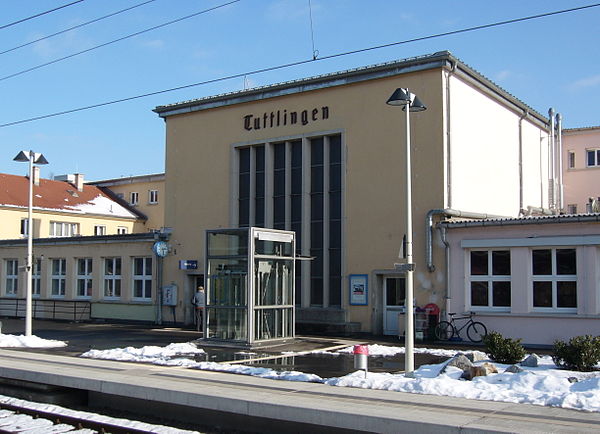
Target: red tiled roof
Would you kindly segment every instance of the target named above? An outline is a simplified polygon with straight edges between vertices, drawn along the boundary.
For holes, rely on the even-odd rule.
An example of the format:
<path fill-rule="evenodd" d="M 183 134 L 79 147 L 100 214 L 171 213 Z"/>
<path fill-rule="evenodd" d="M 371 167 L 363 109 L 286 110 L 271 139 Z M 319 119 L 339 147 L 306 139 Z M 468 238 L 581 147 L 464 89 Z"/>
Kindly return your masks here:
<path fill-rule="evenodd" d="M 39 185 L 33 185 L 33 207 L 37 210 L 61 211 L 69 213 L 106 215 L 116 217 L 134 218 L 138 217 L 135 212 L 115 201 L 99 187 L 84 184 L 83 191 L 78 191 L 76 187 L 69 182 L 40 179 Z M 28 195 L 29 181 L 28 177 L 0 173 L 0 207 L 28 207 Z"/>

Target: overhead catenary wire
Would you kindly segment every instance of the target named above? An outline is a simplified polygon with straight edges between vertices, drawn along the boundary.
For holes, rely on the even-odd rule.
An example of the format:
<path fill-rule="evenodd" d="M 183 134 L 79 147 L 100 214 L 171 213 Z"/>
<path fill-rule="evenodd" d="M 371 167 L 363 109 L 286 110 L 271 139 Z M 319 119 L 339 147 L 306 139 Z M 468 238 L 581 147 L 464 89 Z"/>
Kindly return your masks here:
<path fill-rule="evenodd" d="M 242 0 L 231 0 L 231 1 L 176 19 L 133 33 L 81 51 L 41 64 L 35 66 L 0 78 L 0 82 L 50 65 L 51 65 L 92 51 L 124 40 L 129 39 L 154 30 L 203 14 L 207 13 L 214 10 L 222 8 L 241 1 Z"/>
<path fill-rule="evenodd" d="M 315 59 L 311 58 L 288 63 L 225 76 L 203 81 L 162 90 L 147 93 L 104 102 L 38 116 L 2 124 L 0 124 L 0 128 L 7 127 L 30 122 L 111 105 L 143 98 L 190 88 L 243 77 L 278 70 L 310 63 L 320 61 L 366 52 L 419 41 L 447 36 L 495 27 L 551 16 L 573 12 L 600 6 L 599 3 L 584 6 L 545 13 L 487 24 L 431 35 L 369 47 L 333 54 L 321 57 Z"/>
<path fill-rule="evenodd" d="M 73 30 L 78 29 L 83 27 L 117 15 L 139 7 L 155 1 L 157 0 L 148 0 L 146 1 L 129 7 L 97 18 L 51 34 L 39 38 L 20 45 L 3 51 L 0 51 L 0 55 L 5 54 L 47 39 L 66 33 Z"/>
<path fill-rule="evenodd" d="M 65 5 L 63 5 L 31 16 L 9 23 L 4 25 L 0 25 L 0 30 L 7 28 L 38 17 L 51 13 L 70 6 L 83 2 L 85 0 L 78 0 Z"/>

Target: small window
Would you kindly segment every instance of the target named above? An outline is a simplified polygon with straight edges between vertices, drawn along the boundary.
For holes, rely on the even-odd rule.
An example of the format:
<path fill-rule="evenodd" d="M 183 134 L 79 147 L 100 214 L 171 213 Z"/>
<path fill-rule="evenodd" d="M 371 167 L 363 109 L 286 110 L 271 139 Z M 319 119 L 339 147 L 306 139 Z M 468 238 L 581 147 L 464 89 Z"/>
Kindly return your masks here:
<path fill-rule="evenodd" d="M 149 190 L 149 204 L 157 204 L 158 202 L 158 190 Z"/>
<path fill-rule="evenodd" d="M 106 226 L 104 225 L 96 225 L 94 228 L 94 235 L 97 236 L 106 235 Z"/>
<path fill-rule="evenodd" d="M 122 234 L 126 234 L 128 233 L 128 229 L 129 228 L 120 226 L 118 227 L 117 228 L 117 234 L 122 235 Z"/>
<path fill-rule="evenodd" d="M 29 222 L 27 218 L 22 218 L 20 224 L 20 233 L 22 237 L 27 237 L 28 235 L 28 230 Z"/>
<path fill-rule="evenodd" d="M 18 289 L 18 259 L 6 259 L 5 261 L 6 281 L 5 294 L 13 296 L 17 295 Z"/>
<path fill-rule="evenodd" d="M 589 149 L 586 151 L 587 161 L 587 167 L 595 167 L 600 166 L 600 149 Z"/>
<path fill-rule="evenodd" d="M 104 258 L 104 297 L 110 299 L 120 298 L 121 294 L 121 258 L 117 257 L 118 258 Z"/>
<path fill-rule="evenodd" d="M 93 268 L 93 263 L 92 258 L 79 258 L 77 261 L 77 297 L 88 298 L 92 297 L 93 280 L 92 276 Z"/>
<path fill-rule="evenodd" d="M 59 258 L 57 259 L 52 259 L 52 270 L 51 295 L 55 297 L 64 297 L 66 293 L 66 258 Z"/>
<path fill-rule="evenodd" d="M 574 169 L 575 167 L 575 152 L 573 151 L 568 151 L 568 168 L 570 169 Z"/>
<path fill-rule="evenodd" d="M 152 297 L 152 257 L 137 257 L 133 259 L 133 298 L 138 299 L 150 300 Z"/>
<path fill-rule="evenodd" d="M 139 201 L 139 194 L 136 192 L 130 192 L 130 205 L 137 205 Z"/>

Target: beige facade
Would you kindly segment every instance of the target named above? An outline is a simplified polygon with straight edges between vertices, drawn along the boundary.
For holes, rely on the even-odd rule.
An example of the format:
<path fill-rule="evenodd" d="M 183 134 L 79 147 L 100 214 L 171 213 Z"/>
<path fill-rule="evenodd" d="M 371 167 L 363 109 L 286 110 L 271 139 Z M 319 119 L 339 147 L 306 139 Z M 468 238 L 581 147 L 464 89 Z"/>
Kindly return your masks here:
<path fill-rule="evenodd" d="M 547 119 L 481 76 L 447 52 L 157 108 L 156 112 L 166 120 L 166 188 L 165 225 L 173 229 L 170 254 L 165 260 L 165 281 L 178 283 L 183 302 L 189 299 L 198 276 L 204 274 L 204 230 L 252 225 L 296 231 L 300 255 L 313 256 L 314 261 L 302 261 L 297 272 L 297 324 L 379 333 L 396 333 L 398 308 L 404 275 L 395 269 L 405 230 L 404 115 L 403 110 L 384 104 L 396 87 L 410 88 L 427 106 L 427 111 L 412 115 L 413 210 L 416 303 L 420 306 L 433 302 L 444 308 L 447 288 L 443 246 L 436 237 L 431 249 L 431 267 L 426 267 L 427 214 L 436 209 L 435 219 L 453 214 L 449 211 L 516 216 L 527 206 L 548 207 L 547 153 L 540 144 L 547 136 Z M 366 276 L 367 300 L 350 297 L 350 281 L 356 276 Z M 191 271 L 178 269 L 180 260 L 198 260 L 199 269 Z"/>
<path fill-rule="evenodd" d="M 146 220 L 142 228 L 136 228 L 136 232 L 159 230 L 164 226 L 165 181 L 165 176 L 163 172 L 162 174 L 156 174 L 133 176 L 114 179 L 90 182 L 88 184 L 108 189 L 118 198 L 122 200 L 145 216 Z"/>
<path fill-rule="evenodd" d="M 600 127 L 568 129 L 563 131 L 563 165 L 564 199 L 566 211 L 570 213 L 600 212 L 600 206 L 598 202 L 600 198 L 600 189 L 597 182 L 600 178 Z M 594 209 L 590 209 L 590 198 L 594 200 L 596 205 Z"/>

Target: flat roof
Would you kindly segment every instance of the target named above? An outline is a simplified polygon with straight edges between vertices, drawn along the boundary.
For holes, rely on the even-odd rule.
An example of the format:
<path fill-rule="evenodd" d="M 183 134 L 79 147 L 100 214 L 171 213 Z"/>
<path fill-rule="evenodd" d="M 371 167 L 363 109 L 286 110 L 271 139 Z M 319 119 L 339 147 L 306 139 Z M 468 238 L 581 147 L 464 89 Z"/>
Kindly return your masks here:
<path fill-rule="evenodd" d="M 156 107 L 153 111 L 163 118 L 171 116 L 214 108 L 266 99 L 284 95 L 289 95 L 314 90 L 345 85 L 358 82 L 387 77 L 418 71 L 440 68 L 459 70 L 471 77 L 491 90 L 500 97 L 528 112 L 542 122 L 548 124 L 548 118 L 533 109 L 454 56 L 448 51 L 441 51 L 436 53 L 378 64 L 321 75 L 249 89 L 237 91 L 160 106 Z"/>
<path fill-rule="evenodd" d="M 439 222 L 449 229 L 471 227 L 496 226 L 512 226 L 519 225 L 542 224 L 573 223 L 596 222 L 600 222 L 600 213 L 589 213 L 585 214 L 569 214 L 555 215 L 533 216 L 509 218 L 484 219 L 480 220 L 452 220 Z"/>

